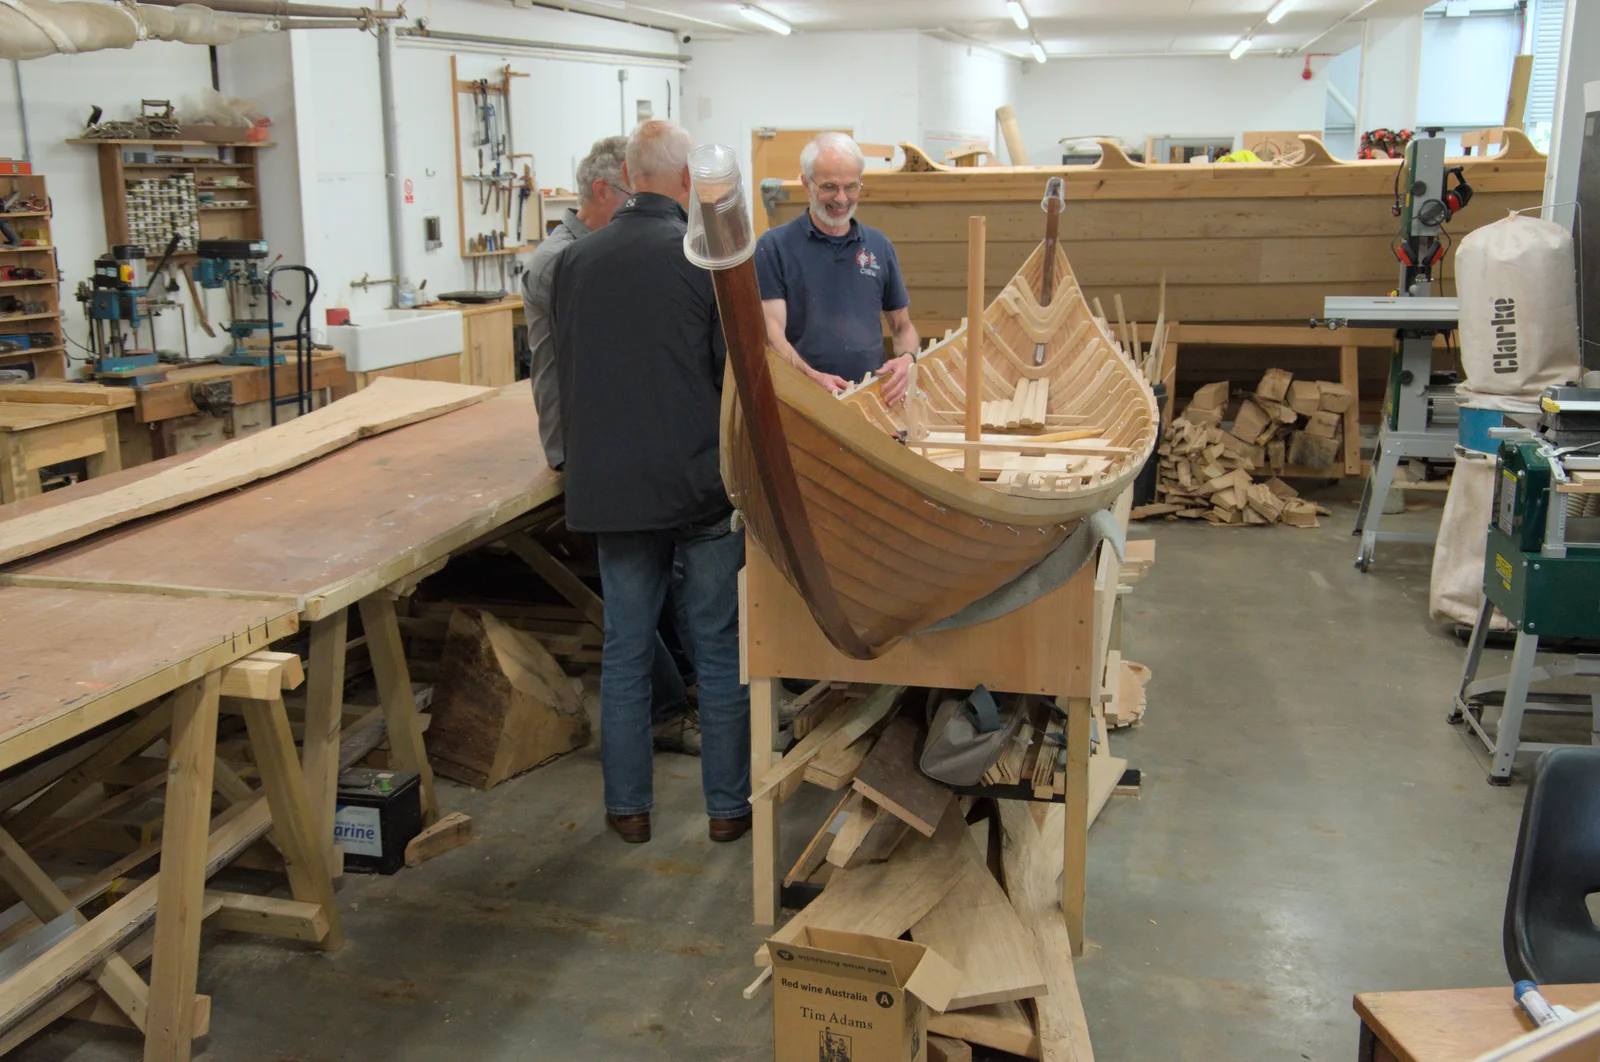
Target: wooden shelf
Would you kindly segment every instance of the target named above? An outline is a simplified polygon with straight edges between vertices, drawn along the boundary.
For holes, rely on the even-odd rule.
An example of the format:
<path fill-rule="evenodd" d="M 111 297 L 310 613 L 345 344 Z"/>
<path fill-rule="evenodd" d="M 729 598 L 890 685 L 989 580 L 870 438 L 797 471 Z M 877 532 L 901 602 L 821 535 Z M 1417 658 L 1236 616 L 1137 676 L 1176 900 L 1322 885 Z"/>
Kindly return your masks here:
<path fill-rule="evenodd" d="M 496 250 L 476 252 L 466 252 L 461 255 L 465 258 L 490 257 L 532 252 L 537 248 L 537 244 L 528 244 Z"/>
<path fill-rule="evenodd" d="M 275 146 L 274 142 L 266 141 L 228 141 L 224 142 L 197 140 L 169 139 L 138 139 L 84 138 L 67 138 L 67 143 L 97 146 L 106 145 L 162 145 L 184 147 L 237 147 L 258 148 Z"/>
<path fill-rule="evenodd" d="M 59 285 L 59 278 L 46 278 L 35 280 L 24 280 L 0 281 L 0 289 L 36 286 L 54 286 Z"/>
<path fill-rule="evenodd" d="M 8 220 L 20 218 L 48 218 L 52 216 L 48 211 L 40 212 L 37 211 L 33 212 L 22 212 L 0 213 L 0 217 Z"/>
<path fill-rule="evenodd" d="M 19 246 L 4 245 L 0 245 L 0 253 L 19 253 L 52 252 L 57 248 L 52 244 L 47 245 Z"/>
<path fill-rule="evenodd" d="M 9 359 L 26 358 L 33 355 L 48 354 L 63 352 L 66 348 L 60 345 L 44 347 L 36 347 L 14 351 L 0 351 L 0 359 Z"/>
<path fill-rule="evenodd" d="M 241 210 L 248 210 L 257 208 L 255 204 L 222 205 L 216 205 L 200 202 L 197 207 L 202 211 L 218 211 Z"/>
<path fill-rule="evenodd" d="M 0 316 L 0 329 L 12 323 L 48 319 L 53 320 L 58 319 L 59 313 L 38 313 L 34 314 L 12 315 Z"/>
<path fill-rule="evenodd" d="M 191 162 L 149 163 L 131 163 L 123 162 L 122 169 L 201 169 L 205 168 L 228 169 L 251 169 L 254 163 Z"/>

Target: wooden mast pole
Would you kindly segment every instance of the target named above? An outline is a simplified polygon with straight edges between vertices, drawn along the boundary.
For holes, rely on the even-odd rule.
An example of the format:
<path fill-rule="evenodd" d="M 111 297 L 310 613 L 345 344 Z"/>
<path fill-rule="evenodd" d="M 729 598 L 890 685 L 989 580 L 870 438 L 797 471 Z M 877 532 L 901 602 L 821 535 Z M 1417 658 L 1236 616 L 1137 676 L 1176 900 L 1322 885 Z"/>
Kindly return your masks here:
<path fill-rule="evenodd" d="M 1047 187 L 1045 202 L 1047 220 L 1039 303 L 1043 307 L 1048 307 L 1052 301 L 1056 252 L 1059 239 L 1059 222 L 1062 205 L 1061 192 L 1065 184 L 1060 178 L 1052 178 Z"/>
<path fill-rule="evenodd" d="M 984 328 L 984 293 L 986 218 L 972 215 L 969 219 L 969 247 L 968 251 L 965 412 L 965 438 L 969 442 L 977 443 L 981 438 Z M 966 450 L 964 472 L 968 479 L 975 481 L 980 478 L 981 452 L 976 446 Z"/>

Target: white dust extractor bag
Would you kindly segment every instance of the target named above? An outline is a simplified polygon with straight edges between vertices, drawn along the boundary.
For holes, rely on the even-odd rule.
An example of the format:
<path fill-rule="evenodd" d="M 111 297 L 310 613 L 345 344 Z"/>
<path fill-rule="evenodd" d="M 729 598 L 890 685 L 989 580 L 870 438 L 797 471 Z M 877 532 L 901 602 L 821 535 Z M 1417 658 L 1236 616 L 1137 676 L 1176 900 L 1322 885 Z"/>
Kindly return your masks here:
<path fill-rule="evenodd" d="M 1429 616 L 1435 623 L 1473 625 L 1482 602 L 1487 533 L 1491 516 L 1496 466 L 1495 456 L 1456 446 L 1455 464 L 1436 542 L 1429 591 Z M 1496 609 L 1490 629 L 1507 631 L 1509 624 Z"/>
<path fill-rule="evenodd" d="M 1573 238 L 1557 225 L 1530 215 L 1514 214 L 1470 233 L 1461 242 L 1456 255 L 1456 282 L 1460 319 L 1460 348 L 1467 380 L 1457 388 L 1462 404 L 1518 412 L 1535 411 L 1540 390 L 1575 380 L 1580 376 Z"/>

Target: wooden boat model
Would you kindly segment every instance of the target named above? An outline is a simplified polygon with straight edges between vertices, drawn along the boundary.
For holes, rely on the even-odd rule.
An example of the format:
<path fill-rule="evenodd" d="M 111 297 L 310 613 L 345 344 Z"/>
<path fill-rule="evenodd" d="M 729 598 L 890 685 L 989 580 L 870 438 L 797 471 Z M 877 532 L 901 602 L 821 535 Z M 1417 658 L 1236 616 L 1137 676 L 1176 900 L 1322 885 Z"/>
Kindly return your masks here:
<path fill-rule="evenodd" d="M 768 348 L 753 265 L 747 258 L 713 271 L 734 386 L 725 387 L 721 444 L 724 481 L 752 536 L 805 599 L 821 630 L 842 653 L 866 660 L 1007 584 L 1054 551 L 1085 516 L 1111 504 L 1136 476 L 1156 444 L 1158 415 L 1150 387 L 1088 307 L 1052 232 L 982 314 L 985 357 L 978 400 L 991 415 L 991 429 L 974 442 L 965 437 L 968 329 L 957 328 L 918 360 L 913 398 L 896 409 L 885 405 L 878 380 L 858 386 L 840 398 L 820 387 Z M 735 168 L 729 184 L 726 161 L 708 177 L 690 157 L 703 229 L 703 264 L 734 259 L 753 239 Z M 969 451 L 981 455 L 981 474 L 974 480 L 959 471 Z M 1059 200 L 1049 210 L 1053 230 Z"/>
<path fill-rule="evenodd" d="M 1167 319 L 1189 323 L 1297 323 L 1322 314 L 1324 295 L 1383 295 L 1394 287 L 1397 265 L 1390 247 L 1398 224 L 1390 210 L 1399 160 L 1339 160 L 1315 137 L 1301 136 L 1304 150 L 1293 162 L 1192 165 L 1134 162 L 1109 141 L 1097 165 L 949 167 L 932 162 L 916 145 L 901 144 L 904 161 L 897 169 L 867 169 L 857 217 L 892 239 L 910 293 L 912 317 L 925 334 L 938 334 L 964 316 L 963 246 L 956 234 L 973 214 L 988 217 L 987 285 L 991 295 L 1008 281 L 1036 246 L 1038 190 L 1048 178 L 1061 176 L 1070 208 L 1060 235 L 1087 297 L 1111 307 L 1113 294 L 1121 294 L 1129 317 L 1149 323 L 1158 313 L 1158 280 L 1164 271 Z M 1475 190 L 1473 202 L 1447 227 L 1456 246 L 1472 230 L 1542 201 L 1546 160 L 1519 130 L 1497 130 L 1498 153 L 1451 158 Z M 801 182 L 786 180 L 763 195 L 769 224 L 785 223 L 808 209 Z M 1453 279 L 1456 263 L 1447 258 L 1443 273 Z"/>

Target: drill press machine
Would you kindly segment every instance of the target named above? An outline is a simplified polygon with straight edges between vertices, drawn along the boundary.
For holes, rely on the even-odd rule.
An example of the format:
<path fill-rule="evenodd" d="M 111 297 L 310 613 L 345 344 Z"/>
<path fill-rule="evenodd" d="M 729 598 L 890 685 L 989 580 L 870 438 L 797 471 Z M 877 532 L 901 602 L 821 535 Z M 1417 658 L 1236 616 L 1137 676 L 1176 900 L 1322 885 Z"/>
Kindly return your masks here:
<path fill-rule="evenodd" d="M 178 244 L 180 238 L 174 234 L 155 270 L 146 268 L 146 248 L 141 245 L 116 245 L 97 259 L 91 281 L 79 283 L 76 299 L 85 305 L 95 376 L 106 382 L 136 386 L 166 379 L 154 346 L 153 330 L 149 349 L 138 347 L 140 326 L 149 326 L 158 306 L 152 306 L 151 290 Z"/>
<path fill-rule="evenodd" d="M 1321 323 L 1329 327 L 1378 327 L 1395 329 L 1385 413 L 1353 533 L 1362 537 L 1355 567 L 1364 572 L 1371 569 L 1378 541 L 1432 543 L 1436 535 L 1416 532 L 1379 532 L 1379 522 L 1401 461 L 1411 459 L 1451 462 L 1458 435 L 1454 373 L 1435 373 L 1431 367 L 1435 337 L 1455 331 L 1458 321 L 1457 299 L 1436 296 L 1439 279 L 1434 273 L 1449 247 L 1443 226 L 1470 201 L 1474 190 L 1465 182 L 1463 168 L 1445 166 L 1445 141 L 1437 137 L 1438 128 L 1429 128 L 1427 138 L 1410 140 L 1395 179 L 1394 215 L 1402 221 L 1392 247 L 1400 264 L 1399 285 L 1390 297 L 1327 297 Z"/>
<path fill-rule="evenodd" d="M 1516 756 L 1554 749 L 1554 744 L 1521 741 L 1521 727 L 1525 714 L 1590 714 L 1592 742 L 1600 744 L 1600 694 L 1532 693 L 1531 682 L 1569 676 L 1600 676 L 1600 656 L 1579 654 L 1556 663 L 1535 666 L 1540 637 L 1600 639 L 1600 459 L 1600 389 L 1555 386 L 1542 392 L 1539 430 L 1507 428 L 1490 430 L 1500 440 L 1483 581 L 1485 598 L 1475 624 L 1462 677 L 1449 718 L 1451 722 L 1466 722 L 1491 752 L 1490 783 L 1508 784 Z M 1499 608 L 1517 632 L 1510 673 L 1496 678 L 1477 681 L 1476 674 L 1495 608 Z M 1485 707 L 1501 706 L 1500 720 L 1491 732 L 1482 719 Z"/>
<path fill-rule="evenodd" d="M 274 329 L 272 297 L 267 278 L 260 267 L 269 252 L 266 240 L 230 239 L 200 239 L 197 245 L 198 260 L 194 268 L 194 278 L 203 289 L 226 289 L 229 303 L 228 331 L 234 343 L 229 351 L 219 359 L 223 364 L 258 366 L 284 363 L 284 356 L 271 349 L 271 334 Z M 269 332 L 269 349 L 261 350 L 250 348 L 246 341 L 258 332 Z"/>

